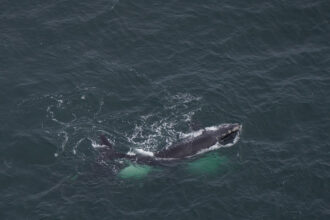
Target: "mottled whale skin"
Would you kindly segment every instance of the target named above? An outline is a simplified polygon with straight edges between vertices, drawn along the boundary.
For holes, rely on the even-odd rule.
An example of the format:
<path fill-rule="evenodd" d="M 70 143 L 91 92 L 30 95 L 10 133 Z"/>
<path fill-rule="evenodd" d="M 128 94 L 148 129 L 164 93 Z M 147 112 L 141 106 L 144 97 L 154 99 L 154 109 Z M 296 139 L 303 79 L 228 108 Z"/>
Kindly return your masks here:
<path fill-rule="evenodd" d="M 101 144 L 106 146 L 105 148 L 101 148 L 102 150 L 102 154 L 104 159 L 116 159 L 123 158 L 135 161 L 139 163 L 151 164 L 155 164 L 159 161 L 178 159 L 189 158 L 201 153 L 208 151 L 213 150 L 213 146 L 217 144 L 224 145 L 224 146 L 234 144 L 237 140 L 242 129 L 242 125 L 237 123 L 233 124 L 223 124 L 219 126 L 215 126 L 208 129 L 204 129 L 200 134 L 194 137 L 184 139 L 180 142 L 172 145 L 160 151 L 154 153 L 146 154 L 128 154 L 116 152 L 111 144 L 105 136 L 103 135 L 100 136 L 101 140 Z"/>

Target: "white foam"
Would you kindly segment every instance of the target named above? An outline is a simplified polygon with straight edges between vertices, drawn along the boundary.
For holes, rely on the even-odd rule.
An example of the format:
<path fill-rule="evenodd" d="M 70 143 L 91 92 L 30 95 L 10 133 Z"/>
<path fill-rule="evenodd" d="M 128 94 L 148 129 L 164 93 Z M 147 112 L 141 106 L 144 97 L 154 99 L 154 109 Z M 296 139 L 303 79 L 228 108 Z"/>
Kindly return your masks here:
<path fill-rule="evenodd" d="M 78 147 L 81 142 L 85 140 L 85 138 L 81 138 L 74 146 L 72 150 L 73 154 L 75 155 L 77 151 Z"/>
<path fill-rule="evenodd" d="M 135 156 L 137 154 L 135 153 L 131 150 L 126 153 L 126 154 L 130 156 Z"/>
<path fill-rule="evenodd" d="M 61 144 L 61 148 L 63 152 L 64 150 L 69 138 L 68 133 L 66 131 L 63 131 L 57 135 L 60 136 L 60 134 L 63 134 L 64 138 L 63 142 Z"/>
<path fill-rule="evenodd" d="M 198 101 L 202 98 L 200 97 L 196 97 L 188 93 L 180 93 L 178 94 L 173 96 L 172 98 L 175 100 L 179 100 L 183 103 L 185 103 L 183 104 L 189 103 L 193 101 Z"/>
<path fill-rule="evenodd" d="M 146 151 L 142 149 L 134 149 L 134 151 L 138 154 L 145 156 L 152 157 L 154 157 L 154 153 L 150 151 Z"/>
<path fill-rule="evenodd" d="M 127 138 L 128 142 L 132 144 L 133 148 L 141 148 L 145 151 L 156 151 L 160 144 L 168 146 L 172 145 L 178 138 L 178 133 L 180 138 L 185 138 L 184 134 L 180 135 L 181 133 L 177 130 L 178 124 L 182 124 L 184 122 L 191 121 L 194 114 L 200 109 L 199 104 L 197 107 L 191 106 L 196 104 L 201 98 L 192 95 L 188 93 L 178 93 L 178 94 L 171 96 L 166 97 L 164 101 L 166 102 L 165 109 L 166 113 L 164 118 L 164 114 L 159 112 L 149 112 L 144 115 L 140 116 L 140 118 L 135 124 L 135 126 L 132 132 L 124 134 Z M 190 135 L 186 135 L 189 137 Z M 197 136 L 199 135 L 195 134 Z"/>
<path fill-rule="evenodd" d="M 68 123 L 63 122 L 58 120 L 57 118 L 56 120 L 54 113 L 51 109 L 52 106 L 48 106 L 46 111 L 47 111 L 48 114 L 51 120 L 66 127 L 68 127 Z"/>
<path fill-rule="evenodd" d="M 222 145 L 218 143 L 216 143 L 216 144 L 209 147 L 210 148 L 204 149 L 202 150 L 197 152 L 196 155 L 203 154 L 207 152 L 213 151 L 219 149 L 225 145 Z"/>
<path fill-rule="evenodd" d="M 154 151 L 158 148 L 157 147 L 161 141 L 161 139 L 165 139 L 166 143 L 166 144 L 170 145 L 174 139 L 176 133 L 174 129 L 175 123 L 168 121 L 164 120 L 152 122 L 149 126 L 147 120 L 153 115 L 145 115 L 147 116 L 142 116 L 141 118 L 142 123 L 138 125 L 139 124 L 135 125 L 135 127 L 132 134 L 130 135 L 127 134 L 127 140 L 134 145 L 138 147 L 143 147 L 144 152 L 145 151 Z"/>
<path fill-rule="evenodd" d="M 105 148 L 109 146 L 98 144 L 95 140 L 89 139 L 91 142 L 92 147 L 95 149 L 100 148 Z"/>

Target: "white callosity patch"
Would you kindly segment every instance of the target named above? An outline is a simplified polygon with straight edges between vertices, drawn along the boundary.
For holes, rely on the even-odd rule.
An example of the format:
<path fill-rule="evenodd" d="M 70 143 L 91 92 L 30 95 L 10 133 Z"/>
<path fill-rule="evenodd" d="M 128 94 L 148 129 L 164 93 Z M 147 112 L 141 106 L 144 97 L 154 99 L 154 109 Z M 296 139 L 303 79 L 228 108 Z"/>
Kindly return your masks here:
<path fill-rule="evenodd" d="M 192 138 L 200 136 L 204 131 L 204 129 L 202 129 L 200 130 L 188 133 L 183 133 L 181 132 L 179 133 L 181 138 L 184 139 L 188 138 Z"/>
<path fill-rule="evenodd" d="M 198 152 L 197 154 L 202 154 L 211 151 L 216 150 L 223 147 L 230 147 L 237 143 L 240 137 L 240 133 L 242 128 L 241 124 L 239 127 L 236 127 L 231 130 L 227 131 L 229 132 L 224 135 L 236 131 L 239 131 L 238 132 L 234 139 L 232 143 L 229 143 L 225 145 L 221 145 L 220 143 L 215 143 L 217 144 L 213 145 L 206 149 L 204 149 Z M 201 135 L 202 135 L 204 131 L 215 131 L 222 128 L 227 128 L 232 124 L 226 123 L 215 126 L 207 127 L 198 131 L 192 132 L 187 134 L 183 134 L 183 137 L 188 138 L 196 138 Z M 194 156 L 193 154 L 192 156 Z"/>
<path fill-rule="evenodd" d="M 215 131 L 221 128 L 226 128 L 230 126 L 230 124 L 228 123 L 223 123 L 225 124 L 221 124 L 217 126 L 212 126 L 201 129 L 200 130 L 187 133 L 180 133 L 180 137 L 183 138 L 194 138 L 199 136 L 203 134 L 204 131 Z"/>
<path fill-rule="evenodd" d="M 229 143 L 225 145 L 221 145 L 221 144 L 217 142 L 215 145 L 213 145 L 206 149 L 204 149 L 198 152 L 197 154 L 201 154 L 211 151 L 219 149 L 225 147 L 230 147 L 234 145 L 239 141 L 241 129 L 242 126 L 240 126 L 240 128 L 232 143 Z"/>

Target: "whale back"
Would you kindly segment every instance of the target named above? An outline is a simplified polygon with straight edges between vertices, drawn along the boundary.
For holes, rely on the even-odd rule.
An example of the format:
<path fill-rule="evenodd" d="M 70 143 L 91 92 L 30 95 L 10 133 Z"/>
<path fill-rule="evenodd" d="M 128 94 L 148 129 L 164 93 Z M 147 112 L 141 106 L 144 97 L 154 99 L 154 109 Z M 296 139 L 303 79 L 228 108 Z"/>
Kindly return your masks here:
<path fill-rule="evenodd" d="M 215 136 L 214 137 L 214 132 L 204 132 L 204 133 L 197 137 L 187 140 L 185 140 L 179 143 L 170 146 L 165 149 L 155 153 L 155 157 L 162 158 L 182 158 L 192 156 L 196 154 L 200 151 L 208 148 L 216 144 L 217 140 Z"/>

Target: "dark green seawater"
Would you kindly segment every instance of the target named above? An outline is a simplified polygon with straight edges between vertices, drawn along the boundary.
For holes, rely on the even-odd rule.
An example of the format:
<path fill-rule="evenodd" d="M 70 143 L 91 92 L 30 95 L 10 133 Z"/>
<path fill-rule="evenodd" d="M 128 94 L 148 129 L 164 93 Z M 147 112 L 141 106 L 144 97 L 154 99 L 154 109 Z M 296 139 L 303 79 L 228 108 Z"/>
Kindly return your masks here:
<path fill-rule="evenodd" d="M 288 0 L 214 1 L 171 0 L 167 1 L 89 0 L 40 0 L 20 1 L 0 0 L 0 219 L 210 219 L 330 219 L 330 0 Z M 98 146 L 100 134 L 106 134 L 117 150 L 124 152 L 134 148 L 154 151 L 162 149 L 191 131 L 188 124 L 194 123 L 204 127 L 226 123 L 237 122 L 244 124 L 239 143 L 229 148 L 224 148 L 187 160 L 179 161 L 167 167 L 147 167 L 115 161 L 100 160 Z M 134 171 L 140 176 L 131 176 Z"/>

